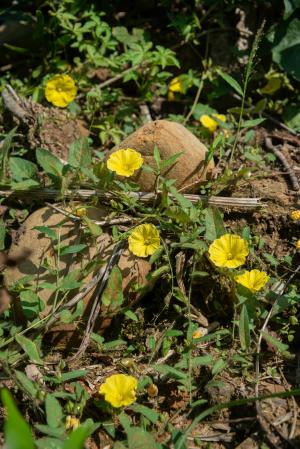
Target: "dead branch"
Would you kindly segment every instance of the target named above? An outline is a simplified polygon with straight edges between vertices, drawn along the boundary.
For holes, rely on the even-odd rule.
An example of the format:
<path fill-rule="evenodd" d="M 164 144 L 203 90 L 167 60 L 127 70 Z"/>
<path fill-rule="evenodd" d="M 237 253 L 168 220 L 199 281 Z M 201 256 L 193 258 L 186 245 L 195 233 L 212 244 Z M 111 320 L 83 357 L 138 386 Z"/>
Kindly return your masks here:
<path fill-rule="evenodd" d="M 266 137 L 265 140 L 265 144 L 266 148 L 272 151 L 281 162 L 284 167 L 286 170 L 289 176 L 294 190 L 299 190 L 300 186 L 297 178 L 294 171 L 283 154 L 282 153 L 278 148 L 277 146 L 274 146 L 270 137 Z"/>
<path fill-rule="evenodd" d="M 247 198 L 243 197 L 239 198 L 233 197 L 210 196 L 205 195 L 183 194 L 184 197 L 194 203 L 201 201 L 206 202 L 211 205 L 223 208 L 233 208 L 254 209 L 263 206 L 259 198 Z M 60 191 L 57 189 L 45 187 L 47 188 L 16 191 L 18 190 L 0 190 L 0 197 L 13 198 L 30 198 L 30 195 L 34 196 L 34 199 L 43 200 L 57 200 L 62 196 Z M 69 190 L 64 191 L 64 199 L 85 200 L 95 196 L 105 202 L 119 199 L 118 195 L 112 192 L 107 192 L 90 189 L 83 189 L 73 190 L 69 189 Z M 140 201 L 146 203 L 153 201 L 157 194 L 150 192 L 131 192 L 126 194 L 132 198 Z M 170 193 L 170 198 L 173 198 Z"/>

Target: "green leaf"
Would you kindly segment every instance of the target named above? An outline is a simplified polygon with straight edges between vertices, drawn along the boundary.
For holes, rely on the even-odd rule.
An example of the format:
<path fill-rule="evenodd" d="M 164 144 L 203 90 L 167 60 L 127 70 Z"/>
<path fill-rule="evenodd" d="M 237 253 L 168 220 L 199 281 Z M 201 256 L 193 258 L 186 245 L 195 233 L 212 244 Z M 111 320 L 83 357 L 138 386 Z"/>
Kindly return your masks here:
<path fill-rule="evenodd" d="M 102 235 L 103 232 L 101 227 L 92 220 L 85 216 L 83 218 L 82 216 L 82 221 L 86 224 L 89 230 L 92 235 L 97 237 L 101 235 Z"/>
<path fill-rule="evenodd" d="M 232 77 L 226 73 L 220 70 L 217 71 L 217 73 L 237 92 L 242 98 L 243 96 L 243 90 L 239 83 Z"/>
<path fill-rule="evenodd" d="M 212 356 L 208 355 L 206 356 L 201 356 L 193 357 L 191 360 L 191 367 L 195 368 L 199 366 L 206 366 L 212 364 L 213 360 Z M 188 367 L 188 361 L 187 359 L 183 359 L 175 365 L 177 367 L 175 368 L 187 369 Z"/>
<path fill-rule="evenodd" d="M 25 391 L 33 398 L 35 398 L 37 394 L 38 390 L 36 386 L 23 372 L 16 370 L 14 371 L 17 379 L 22 386 Z"/>
<path fill-rule="evenodd" d="M 154 147 L 153 156 L 157 166 L 158 169 L 159 167 L 160 169 L 161 159 L 158 147 L 155 145 Z"/>
<path fill-rule="evenodd" d="M 36 176 L 37 172 L 37 166 L 33 163 L 27 160 L 17 157 L 11 157 L 9 161 L 9 165 L 11 173 L 13 180 L 18 181 L 29 179 Z"/>
<path fill-rule="evenodd" d="M 44 226 L 36 226 L 32 229 L 34 229 L 46 235 L 51 239 L 54 241 L 58 240 L 58 237 L 55 231 L 48 227 Z"/>
<path fill-rule="evenodd" d="M 64 437 L 65 435 L 65 427 L 63 426 L 61 426 L 57 428 L 51 427 L 48 425 L 40 424 L 36 424 L 35 427 L 38 430 L 42 433 L 51 437 L 60 438 Z"/>
<path fill-rule="evenodd" d="M 179 152 L 173 155 L 169 158 L 165 160 L 162 161 L 160 167 L 163 170 L 170 166 L 174 164 L 178 158 L 180 158 L 181 155 L 185 153 L 183 152 Z"/>
<path fill-rule="evenodd" d="M 154 424 L 156 424 L 158 421 L 160 417 L 160 414 L 146 406 L 139 404 L 135 404 L 130 407 L 135 413 L 138 413 L 144 416 L 150 421 Z"/>
<path fill-rule="evenodd" d="M 268 341 L 273 346 L 278 349 L 278 350 L 280 353 L 285 352 L 289 349 L 289 346 L 288 345 L 283 343 L 269 334 L 265 332 L 262 331 L 261 333 L 264 339 Z"/>
<path fill-rule="evenodd" d="M 249 319 L 247 309 L 245 305 L 246 304 L 244 304 L 241 311 L 239 323 L 239 335 L 242 349 L 247 350 L 250 346 L 250 334 Z"/>
<path fill-rule="evenodd" d="M 183 208 L 193 208 L 193 205 L 191 201 L 187 199 L 181 194 L 179 193 L 175 187 L 171 186 L 169 188 L 170 192 L 178 202 Z"/>
<path fill-rule="evenodd" d="M 227 362 L 222 359 L 218 359 L 215 363 L 212 368 L 212 374 L 213 376 L 219 373 L 224 370 L 227 366 Z"/>
<path fill-rule="evenodd" d="M 31 431 L 29 426 L 18 410 L 8 390 L 3 388 L 1 392 L 1 397 L 4 407 L 6 411 L 6 419 L 4 425 L 4 432 L 6 449 L 34 449 L 34 443 Z"/>
<path fill-rule="evenodd" d="M 217 208 L 213 206 L 209 206 L 209 207 L 205 209 L 204 214 L 205 212 L 205 224 L 206 228 L 205 237 L 207 240 L 212 241 L 222 236 L 226 231 L 224 227 L 222 215 L 221 214 Z"/>
<path fill-rule="evenodd" d="M 280 264 L 278 260 L 275 257 L 268 253 L 263 253 L 264 258 L 273 266 L 278 266 Z"/>
<path fill-rule="evenodd" d="M 38 449 L 46 449 L 44 448 L 51 449 L 62 449 L 63 445 L 63 441 L 61 441 L 56 438 L 47 437 L 43 437 L 35 441 L 35 443 Z M 41 425 L 37 426 L 35 427 L 37 428 Z"/>
<path fill-rule="evenodd" d="M 72 167 L 77 168 L 89 167 L 90 166 L 92 162 L 91 151 L 89 147 L 89 145 L 87 137 L 81 137 L 81 138 L 72 143 L 70 146 L 68 158 L 68 162 Z"/>
<path fill-rule="evenodd" d="M 102 295 L 101 301 L 103 305 L 107 307 L 111 311 L 117 310 L 123 303 L 124 299 L 123 295 L 122 282 L 122 274 L 118 266 L 114 266 L 111 272 L 105 289 Z"/>
<path fill-rule="evenodd" d="M 85 244 L 79 244 L 77 245 L 73 245 L 62 247 L 60 250 L 60 255 L 63 256 L 67 254 L 72 254 L 77 253 L 81 251 L 87 247 L 87 245 Z"/>
<path fill-rule="evenodd" d="M 47 394 L 45 402 L 45 407 L 47 423 L 50 427 L 55 428 L 59 427 L 62 423 L 63 415 L 62 409 L 59 402 L 53 395 L 49 394 Z"/>
<path fill-rule="evenodd" d="M 125 312 L 125 316 L 133 321 L 138 322 L 139 320 L 139 319 L 135 313 L 130 310 L 128 310 Z"/>
<path fill-rule="evenodd" d="M 84 426 L 80 426 L 75 430 L 73 431 L 65 442 L 63 446 L 63 449 L 83 449 L 84 445 L 84 443 L 88 437 L 90 432 L 89 433 L 89 428 L 88 428 Z"/>
<path fill-rule="evenodd" d="M 120 423 L 124 429 L 126 433 L 129 431 L 132 423 L 128 415 L 123 411 L 124 412 L 120 413 L 119 418 Z"/>
<path fill-rule="evenodd" d="M 19 345 L 20 345 L 31 361 L 37 364 L 43 365 L 43 361 L 41 358 L 35 342 L 29 339 L 22 335 L 17 335 L 15 338 Z"/>
<path fill-rule="evenodd" d="M 299 81 L 300 79 L 300 60 L 299 56 L 300 46 L 300 21 L 297 17 L 289 21 L 281 21 L 269 38 L 272 42 L 272 53 L 273 61 L 277 63 L 280 67 Z"/>
<path fill-rule="evenodd" d="M 74 269 L 73 271 L 69 272 L 66 276 L 62 278 L 58 288 L 61 291 L 63 291 L 75 289 L 81 286 L 82 282 L 79 282 L 78 279 L 80 276 L 80 269 Z"/>
<path fill-rule="evenodd" d="M 0 220 L 0 250 L 4 250 L 5 248 L 5 244 L 6 228 L 5 224 L 2 218 Z"/>
<path fill-rule="evenodd" d="M 37 181 L 33 179 L 28 179 L 18 182 L 11 182 L 11 188 L 18 191 L 27 190 L 32 189 L 33 191 L 35 187 L 39 187 L 40 185 L 41 184 Z"/>
<path fill-rule="evenodd" d="M 205 104 L 199 103 L 198 103 L 194 109 L 193 116 L 196 119 L 194 120 L 199 120 L 202 115 L 209 115 L 216 114 L 217 112 L 216 110 Z"/>
<path fill-rule="evenodd" d="M 300 0 L 284 0 L 284 5 L 285 9 L 284 16 L 284 20 L 288 19 L 299 7 L 300 9 Z"/>
<path fill-rule="evenodd" d="M 50 177 L 58 178 L 62 178 L 63 176 L 63 170 L 64 164 L 53 154 L 47 150 L 42 148 L 38 148 L 36 151 L 36 155 L 37 161 L 39 164 Z"/>
<path fill-rule="evenodd" d="M 120 442 L 118 441 L 114 444 L 113 449 L 127 449 L 127 447 Z"/>
<path fill-rule="evenodd" d="M 35 318 L 39 313 L 45 309 L 45 304 L 35 292 L 31 290 L 23 290 L 20 292 L 20 296 L 22 309 L 26 317 L 26 318 L 31 319 Z"/>
<path fill-rule="evenodd" d="M 158 445 L 153 436 L 152 435 L 141 428 L 137 427 L 131 427 L 129 431 L 128 432 L 128 447 L 131 449 L 158 449 Z"/>
<path fill-rule="evenodd" d="M 153 369 L 164 375 L 166 375 L 171 378 L 180 379 L 185 379 L 186 377 L 186 373 L 170 366 L 165 364 L 161 364 L 157 365 L 153 365 Z"/>
<path fill-rule="evenodd" d="M 294 131 L 299 132 L 300 132 L 300 113 L 299 106 L 297 105 L 289 104 L 285 106 L 283 113 L 283 117 L 286 125 L 293 129 Z"/>
<path fill-rule="evenodd" d="M 241 127 L 243 128 L 247 128 L 254 127 L 260 124 L 266 120 L 263 118 L 256 118 L 258 119 L 247 120 L 242 123 Z"/>

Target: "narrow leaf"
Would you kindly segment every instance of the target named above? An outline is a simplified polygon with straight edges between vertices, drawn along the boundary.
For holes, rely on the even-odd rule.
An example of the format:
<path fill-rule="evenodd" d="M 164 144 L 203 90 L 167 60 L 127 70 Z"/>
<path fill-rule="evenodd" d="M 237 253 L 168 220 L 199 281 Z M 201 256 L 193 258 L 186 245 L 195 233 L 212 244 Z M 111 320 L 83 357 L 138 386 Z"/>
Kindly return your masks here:
<path fill-rule="evenodd" d="M 91 152 L 90 148 L 89 147 L 88 139 L 85 137 L 81 137 L 81 138 L 77 140 L 70 145 L 69 155 L 68 158 L 68 162 L 72 167 L 77 168 L 82 168 L 90 166 L 92 161 Z"/>
<path fill-rule="evenodd" d="M 63 256 L 67 254 L 72 254 L 77 253 L 81 251 L 87 247 L 87 245 L 85 244 L 79 244 L 77 245 L 73 245 L 62 247 L 60 251 L 60 255 Z"/>
<path fill-rule="evenodd" d="M 122 281 L 122 274 L 118 266 L 114 266 L 111 272 L 108 280 L 107 285 L 102 295 L 102 304 L 107 307 L 108 307 L 110 311 L 118 309 L 122 304 L 124 300 L 123 296 Z"/>
<path fill-rule="evenodd" d="M 276 348 L 277 348 L 279 352 L 284 352 L 288 350 L 289 348 L 289 346 L 288 345 L 283 343 L 269 334 L 265 332 L 262 332 L 263 338 Z"/>
<path fill-rule="evenodd" d="M 36 345 L 34 341 L 29 340 L 29 339 L 22 335 L 17 335 L 15 338 L 16 340 L 22 348 L 32 362 L 42 365 L 43 363 Z"/>
<path fill-rule="evenodd" d="M 36 226 L 32 229 L 34 229 L 46 235 L 51 239 L 55 241 L 58 240 L 58 237 L 55 231 L 48 227 L 44 226 Z"/>
<path fill-rule="evenodd" d="M 239 95 L 243 97 L 243 90 L 239 83 L 232 77 L 228 74 L 220 70 L 218 70 L 218 74 L 236 91 Z"/>
<path fill-rule="evenodd" d="M 6 418 L 4 426 L 4 432 L 6 448 L 9 449 L 34 449 L 34 443 L 31 431 L 29 426 L 24 419 L 17 408 L 8 390 L 6 389 L 2 389 L 1 394 L 1 398 L 6 411 Z"/>
<path fill-rule="evenodd" d="M 250 346 L 250 336 L 249 319 L 247 309 L 245 305 L 246 304 L 244 304 L 241 311 L 239 323 L 239 334 L 241 345 L 244 350 L 248 349 Z"/>
<path fill-rule="evenodd" d="M 14 371 L 17 379 L 27 393 L 28 394 L 33 398 L 35 398 L 38 391 L 38 390 L 33 382 L 22 372 L 20 371 L 16 370 Z"/>
<path fill-rule="evenodd" d="M 62 174 L 64 165 L 63 164 L 55 155 L 51 153 L 47 150 L 42 148 L 38 148 L 36 151 L 36 155 L 37 161 L 47 174 L 56 178 L 62 178 Z"/>
<path fill-rule="evenodd" d="M 59 427 L 62 423 L 63 414 L 62 409 L 59 402 L 53 395 L 49 394 L 47 394 L 45 402 L 45 407 L 47 423 L 50 427 L 55 428 Z"/>
<path fill-rule="evenodd" d="M 205 224 L 206 228 L 205 237 L 207 240 L 212 241 L 218 238 L 224 234 L 226 232 L 224 227 L 222 215 L 221 214 L 217 208 L 213 206 L 209 206 L 209 207 L 205 209 Z"/>
<path fill-rule="evenodd" d="M 29 179 L 35 176 L 37 172 L 37 166 L 33 163 L 25 159 L 24 159 L 17 157 L 11 157 L 9 161 L 9 165 L 11 173 L 13 180 L 17 181 L 21 181 L 25 179 Z"/>

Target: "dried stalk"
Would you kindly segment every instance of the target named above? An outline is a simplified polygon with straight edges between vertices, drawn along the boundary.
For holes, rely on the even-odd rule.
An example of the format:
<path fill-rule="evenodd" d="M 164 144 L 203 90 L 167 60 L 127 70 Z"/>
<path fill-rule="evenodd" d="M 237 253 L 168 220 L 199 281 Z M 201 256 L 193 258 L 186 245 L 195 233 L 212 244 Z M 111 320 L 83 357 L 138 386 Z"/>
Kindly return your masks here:
<path fill-rule="evenodd" d="M 300 186 L 297 178 L 294 171 L 283 154 L 282 153 L 277 147 L 273 145 L 271 138 L 267 137 L 265 139 L 265 144 L 266 148 L 272 151 L 281 162 L 284 167 L 286 170 L 290 178 L 293 189 L 297 191 L 298 190 L 300 189 Z"/>
<path fill-rule="evenodd" d="M 194 203 L 201 201 L 207 202 L 208 204 L 223 208 L 229 207 L 234 208 L 253 209 L 263 206 L 259 198 L 241 198 L 212 196 L 189 194 L 183 194 L 184 197 Z M 0 190 L 0 197 L 13 198 L 28 198 L 31 194 L 35 199 L 44 200 L 57 200 L 61 197 L 61 193 L 58 189 L 50 188 L 45 188 L 41 189 L 35 189 L 18 191 L 8 190 Z M 119 199 L 118 195 L 111 192 L 107 192 L 91 189 L 83 189 L 71 190 L 72 189 L 64 191 L 64 198 L 66 199 L 71 198 L 75 200 L 85 200 L 95 196 L 106 202 Z M 131 192 L 126 194 L 127 196 L 145 203 L 155 200 L 156 194 L 151 192 Z M 170 198 L 173 198 L 170 193 Z"/>

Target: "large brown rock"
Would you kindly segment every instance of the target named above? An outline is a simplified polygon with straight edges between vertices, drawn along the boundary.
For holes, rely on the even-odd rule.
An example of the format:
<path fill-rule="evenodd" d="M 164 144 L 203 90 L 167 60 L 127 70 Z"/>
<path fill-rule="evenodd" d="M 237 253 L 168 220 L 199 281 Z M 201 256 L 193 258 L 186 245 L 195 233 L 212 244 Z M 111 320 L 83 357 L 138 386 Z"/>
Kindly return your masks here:
<path fill-rule="evenodd" d="M 45 308 L 40 314 L 41 319 L 51 312 L 56 295 L 52 290 L 40 287 L 45 282 L 54 282 L 55 278 L 44 266 L 45 262 L 52 267 L 57 263 L 51 240 L 42 233 L 34 229 L 35 226 L 46 226 L 54 230 L 60 237 L 62 246 L 74 245 L 85 240 L 79 238 L 83 231 L 79 224 L 48 207 L 45 207 L 36 211 L 27 218 L 23 225 L 17 242 L 11 245 L 9 256 L 13 258 L 23 253 L 27 249 L 31 249 L 31 254 L 27 259 L 22 261 L 15 267 L 7 268 L 4 274 L 4 283 L 8 289 L 17 281 L 27 275 L 35 275 L 32 283 L 34 290 L 45 304 Z M 87 248 L 78 254 L 69 254 L 61 257 L 58 265 L 61 277 L 66 276 L 70 271 L 83 270 L 87 263 L 96 259 L 105 262 L 109 260 L 115 245 L 109 233 L 104 233 L 95 240 L 85 241 Z M 133 288 L 137 285 L 147 285 L 146 277 L 151 267 L 146 260 L 138 258 L 125 249 L 120 258 L 118 264 L 123 276 L 123 290 L 126 302 L 129 303 L 137 298 L 137 294 Z M 46 342 L 54 342 L 61 346 L 78 336 L 85 325 L 92 303 L 94 288 L 84 298 L 84 313 L 79 322 L 68 324 L 57 324 L 50 329 L 52 336 L 48 334 Z M 88 209 L 89 218 L 102 219 L 108 214 L 104 207 Z M 13 305 L 17 322 L 24 320 L 21 305 L 17 295 L 15 295 Z M 97 321 L 96 331 L 101 331 L 110 324 L 110 319 L 103 314 Z M 62 294 L 55 300 L 66 302 L 76 294 L 79 290 L 71 290 L 64 299 Z M 99 266 L 84 278 L 83 287 L 87 284 L 99 271 Z"/>
<path fill-rule="evenodd" d="M 155 145 L 158 147 L 162 160 L 166 160 L 176 153 L 183 152 L 173 165 L 168 167 L 163 173 L 167 179 L 176 179 L 175 185 L 177 189 L 181 189 L 185 186 L 184 192 L 195 192 L 200 183 L 209 177 L 214 167 L 212 160 L 204 170 L 204 162 L 207 151 L 207 149 L 195 136 L 182 125 L 178 123 L 165 120 L 158 120 L 146 124 L 123 140 L 119 145 L 113 148 L 112 152 L 122 148 L 132 148 L 141 153 L 146 164 L 153 168 L 156 167 L 153 155 Z M 146 192 L 153 191 L 155 187 L 155 176 L 151 173 L 147 173 L 141 169 L 133 178 L 140 186 L 141 190 Z"/>

